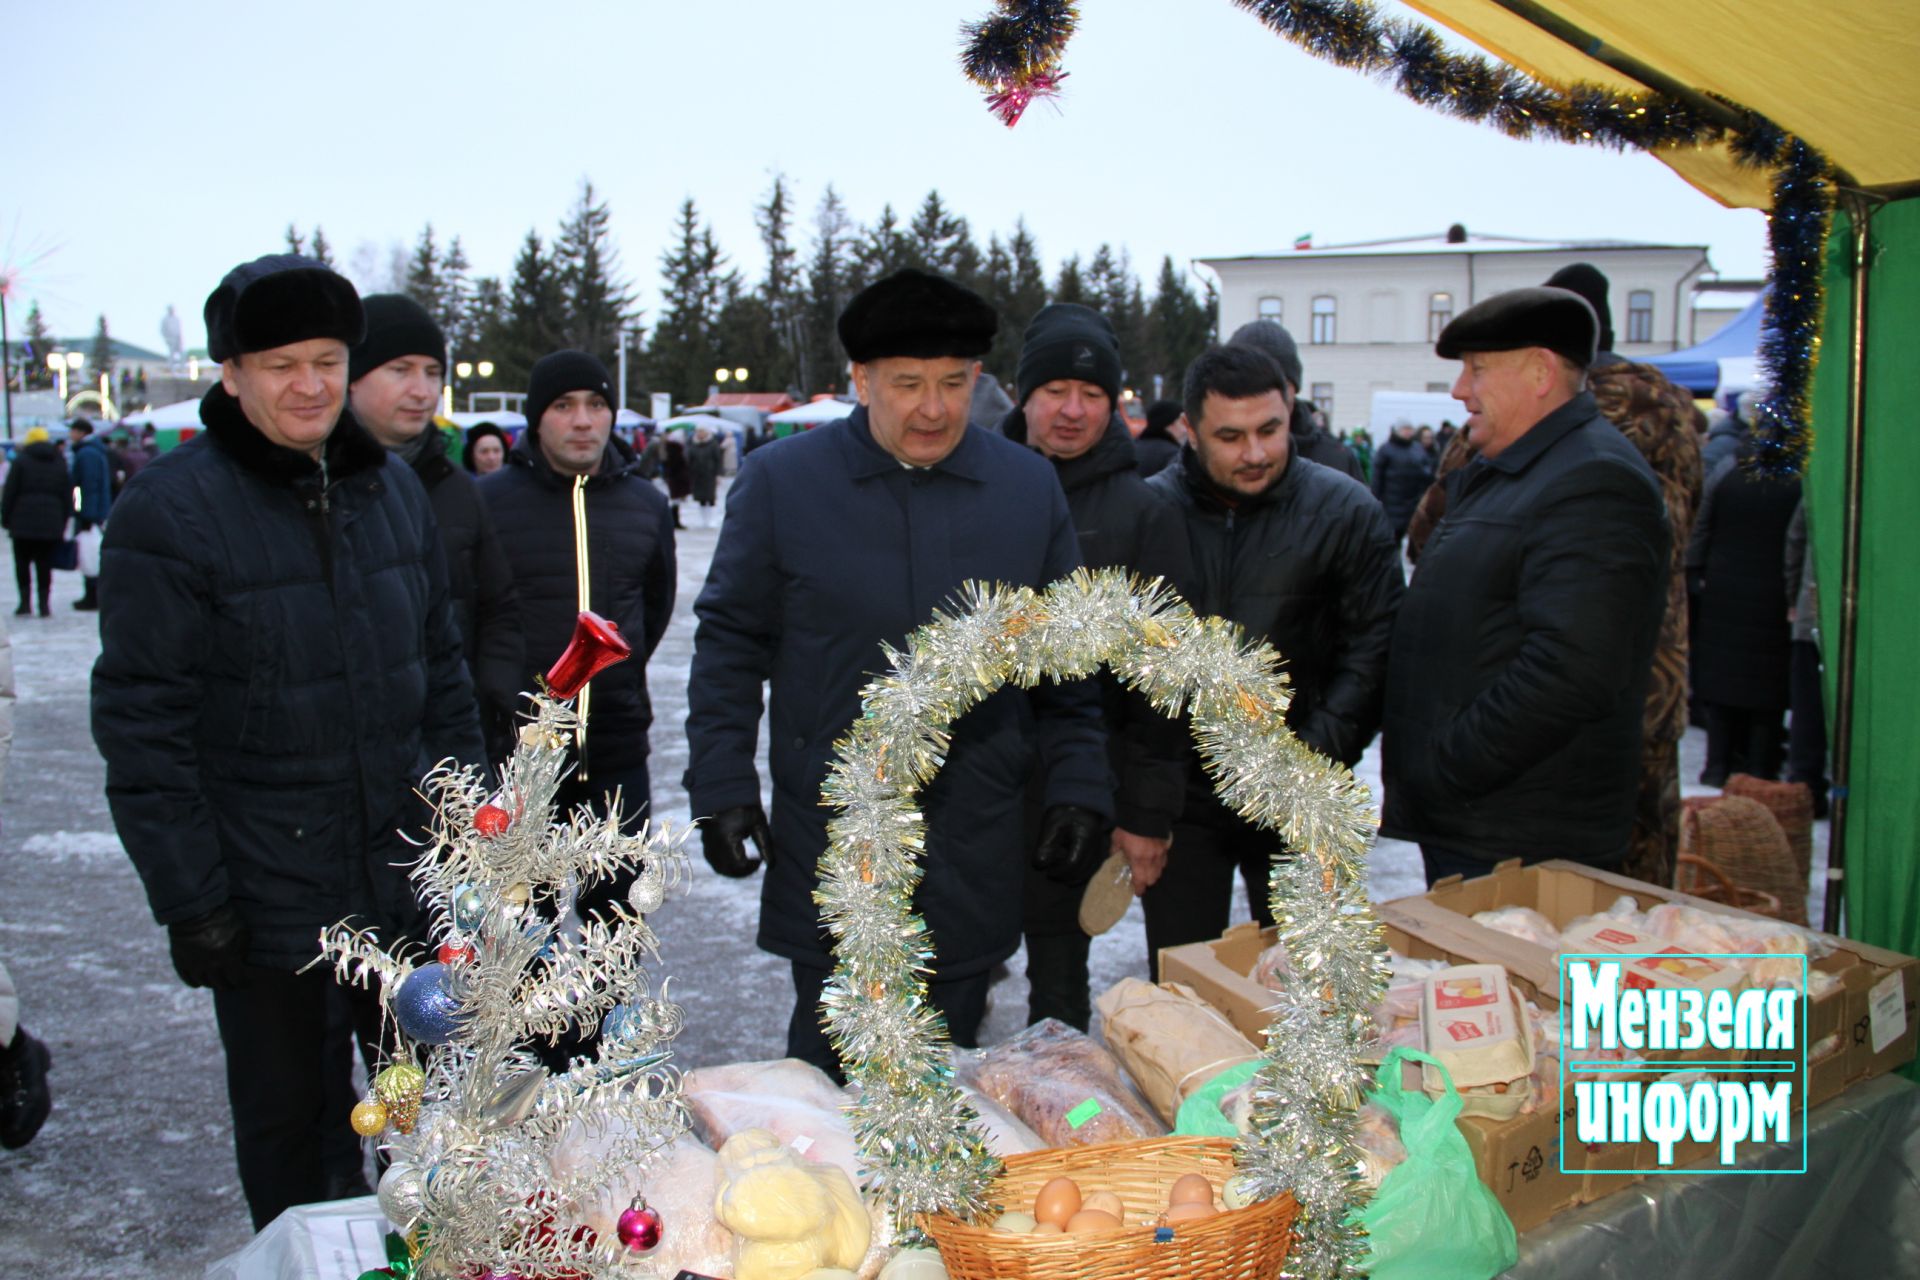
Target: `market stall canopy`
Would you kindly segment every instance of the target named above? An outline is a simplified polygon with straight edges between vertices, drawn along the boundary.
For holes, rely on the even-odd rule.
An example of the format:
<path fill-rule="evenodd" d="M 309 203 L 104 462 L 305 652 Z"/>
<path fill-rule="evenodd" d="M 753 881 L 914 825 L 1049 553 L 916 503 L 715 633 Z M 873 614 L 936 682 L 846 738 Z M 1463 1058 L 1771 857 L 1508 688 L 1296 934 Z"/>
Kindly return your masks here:
<path fill-rule="evenodd" d="M 1659 368 L 1671 381 L 1693 393 L 1696 397 L 1713 396 L 1722 390 L 1723 361 L 1730 359 L 1754 360 L 1761 339 L 1767 293 L 1763 291 L 1756 299 L 1705 341 L 1686 349 L 1644 358 L 1642 362 Z M 1747 381 L 1742 390 L 1753 385 L 1750 370 Z"/>
<path fill-rule="evenodd" d="M 615 426 L 627 430 L 644 427 L 652 427 L 656 421 L 628 408 L 622 408 L 616 413 Z"/>
<path fill-rule="evenodd" d="M 148 409 L 127 415 L 125 422 L 141 425 L 151 424 L 157 430 L 172 428 L 197 428 L 201 425 L 200 412 L 200 398 L 195 398 L 174 403 L 155 409 Z"/>
<path fill-rule="evenodd" d="M 714 415 L 704 414 L 689 414 L 666 419 L 659 424 L 661 432 L 674 431 L 683 432 L 690 437 L 696 430 L 704 428 L 717 433 L 724 433 L 738 438 L 744 436 L 744 429 L 737 423 Z"/>
<path fill-rule="evenodd" d="M 458 412 L 447 415 L 447 419 L 464 432 L 482 423 L 488 423 L 507 431 L 518 431 L 527 425 L 527 419 L 521 414 L 513 411 L 497 410 L 482 412 Z"/>
<path fill-rule="evenodd" d="M 1848 0 L 1747 0 L 1740 4 L 1675 4 L 1668 0 L 1407 0 L 1410 6 L 1534 77 L 1562 85 L 1576 80 L 1630 90 L 1641 85 L 1514 11 L 1532 11 L 1577 27 L 1587 35 L 1696 91 L 1716 95 L 1757 112 L 1810 143 L 1864 187 L 1890 190 L 1920 182 L 1920 95 L 1912 92 L 1913 69 L 1920 64 L 1920 24 L 1911 5 Z M 1652 152 L 1699 189 L 1727 205 L 1762 208 L 1771 206 L 1770 171 L 1738 164 L 1724 145 Z"/>
<path fill-rule="evenodd" d="M 768 422 L 775 424 L 789 424 L 812 425 L 841 420 L 850 415 L 855 407 L 853 403 L 829 398 L 815 401 L 768 415 Z"/>

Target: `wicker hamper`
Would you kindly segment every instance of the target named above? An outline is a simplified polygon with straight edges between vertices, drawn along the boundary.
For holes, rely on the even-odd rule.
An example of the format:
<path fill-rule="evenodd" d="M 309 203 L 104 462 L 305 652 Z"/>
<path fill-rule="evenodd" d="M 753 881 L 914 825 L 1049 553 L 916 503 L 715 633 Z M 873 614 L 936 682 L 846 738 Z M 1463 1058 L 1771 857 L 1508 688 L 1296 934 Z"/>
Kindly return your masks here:
<path fill-rule="evenodd" d="M 1729 796 L 1739 796 L 1759 802 L 1773 814 L 1785 834 L 1801 878 L 1805 880 L 1810 875 L 1812 859 L 1812 832 L 1814 809 L 1811 789 L 1804 783 L 1767 780 L 1736 773 L 1729 778 L 1723 792 Z"/>
<path fill-rule="evenodd" d="M 1795 924 L 1806 924 L 1807 881 L 1798 871 L 1784 831 L 1769 809 L 1754 799 L 1731 796 L 1690 798 L 1683 802 L 1680 853 L 1709 863 L 1736 886 L 1759 891 L 1780 904 L 1775 910 L 1762 912 Z M 1683 876 L 1675 884 L 1691 893 Z M 1737 904 L 1755 910 L 1763 909 L 1749 904 Z"/>
<path fill-rule="evenodd" d="M 1086 1193 L 1102 1189 L 1118 1194 L 1126 1205 L 1127 1226 L 1117 1231 L 1076 1235 L 1008 1234 L 969 1224 L 943 1212 L 920 1219 L 937 1244 L 952 1280 L 1256 1280 L 1278 1277 L 1292 1242 L 1292 1224 L 1298 1208 L 1290 1194 L 1173 1228 L 1173 1239 L 1156 1243 L 1154 1227 L 1142 1223 L 1165 1207 L 1173 1183 L 1185 1173 L 1205 1173 L 1218 1190 L 1235 1171 L 1231 1139 L 1171 1137 L 1119 1143 L 1050 1149 L 1011 1156 L 989 1194 L 1005 1208 L 1029 1209 L 1039 1189 L 1055 1176 L 1071 1176 Z"/>

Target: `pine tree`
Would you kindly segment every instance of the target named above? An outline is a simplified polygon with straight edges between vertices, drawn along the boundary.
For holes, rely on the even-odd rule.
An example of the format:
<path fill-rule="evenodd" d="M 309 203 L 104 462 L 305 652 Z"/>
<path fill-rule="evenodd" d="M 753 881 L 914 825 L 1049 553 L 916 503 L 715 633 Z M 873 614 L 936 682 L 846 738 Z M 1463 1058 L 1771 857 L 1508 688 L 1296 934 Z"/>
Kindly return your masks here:
<path fill-rule="evenodd" d="M 949 210 L 936 190 L 930 190 L 905 234 L 912 260 L 897 265 L 915 265 L 927 270 L 947 275 L 970 287 L 977 282 L 981 269 L 981 260 L 978 248 L 973 242 L 967 221 Z"/>
<path fill-rule="evenodd" d="M 916 245 L 900 227 L 897 215 L 890 204 L 884 205 L 880 219 L 856 241 L 852 254 L 851 282 L 854 292 L 904 267 L 925 265 Z"/>
<path fill-rule="evenodd" d="M 1147 353 L 1145 366 L 1139 371 L 1139 381 L 1147 394 L 1152 395 L 1152 379 L 1157 375 L 1161 380 L 1160 396 L 1177 399 L 1187 365 L 1207 347 L 1212 326 L 1207 310 L 1194 296 L 1168 255 L 1163 261 L 1156 284 L 1156 293 L 1146 312 Z"/>
<path fill-rule="evenodd" d="M 330 245 L 326 239 L 323 230 L 316 224 L 313 231 L 309 248 L 309 256 L 330 268 L 335 267 Z"/>
<path fill-rule="evenodd" d="M 855 290 L 851 274 L 852 241 L 857 230 L 835 190 L 828 186 L 816 214 L 812 256 L 808 264 L 804 321 L 807 361 L 801 385 L 810 393 L 845 390 L 845 355 L 838 338 L 837 319 Z"/>
<path fill-rule="evenodd" d="M 470 353 L 474 334 L 470 318 L 472 286 L 468 274 L 470 265 L 459 236 L 455 236 L 448 246 L 440 268 L 439 310 L 434 313 L 451 350 L 456 353 Z"/>
<path fill-rule="evenodd" d="M 609 209 L 604 201 L 596 202 L 592 182 L 583 179 L 577 200 L 554 241 L 554 255 L 567 302 L 565 333 L 566 345 L 598 357 L 612 371 L 622 335 L 636 301 L 626 283 L 619 279 L 618 253 L 612 242 Z"/>
<path fill-rule="evenodd" d="M 290 254 L 301 255 L 306 253 L 303 237 L 298 232 L 294 223 L 290 222 L 286 228 L 285 235 L 287 250 Z"/>
<path fill-rule="evenodd" d="M 736 272 L 725 276 L 714 325 L 714 366 L 732 369 L 747 368 L 750 377 L 745 385 L 727 384 L 726 390 L 776 390 L 785 386 L 785 378 L 779 372 L 786 356 L 778 344 L 771 313 L 761 293 L 742 288 Z"/>
<path fill-rule="evenodd" d="M 671 394 L 678 403 L 703 401 L 716 364 L 715 332 L 722 301 L 738 278 L 724 269 L 727 259 L 719 248 L 710 228 L 701 227 L 694 200 L 689 196 L 679 209 L 675 245 L 661 255 L 662 307 L 648 351 L 646 367 L 650 389 Z"/>
<path fill-rule="evenodd" d="M 404 292 L 431 315 L 442 315 L 444 286 L 442 275 L 442 258 L 436 243 L 432 225 L 429 221 L 424 227 L 412 255 L 405 275 Z"/>
<path fill-rule="evenodd" d="M 98 318 L 97 328 L 93 340 L 88 372 L 90 379 L 97 381 L 102 375 L 111 376 L 116 362 L 106 317 L 102 314 Z"/>
<path fill-rule="evenodd" d="M 759 293 L 774 340 L 763 378 L 756 368 L 756 384 L 769 388 L 799 387 L 806 360 L 806 331 L 799 288 L 797 253 L 789 238 L 791 205 L 783 175 L 776 174 L 766 201 L 755 209 L 755 220 L 767 258 L 767 273 Z"/>
<path fill-rule="evenodd" d="M 46 357 L 53 352 L 56 344 L 48 328 L 39 303 L 36 299 L 31 302 L 24 329 L 24 355 L 23 384 L 29 388 L 46 388 L 54 385 L 53 375 L 46 365 Z"/>
<path fill-rule="evenodd" d="M 508 308 L 505 294 L 497 277 L 484 277 L 474 282 L 471 301 L 464 320 L 470 335 L 467 346 L 455 348 L 456 357 L 467 352 L 476 362 L 484 360 L 498 364 L 507 344 Z M 524 382 L 502 382 L 503 373 L 497 367 L 492 378 L 482 378 L 477 372 L 462 384 L 463 392 L 496 390 L 508 386 L 524 386 Z"/>
<path fill-rule="evenodd" d="M 498 351 L 492 357 L 501 386 L 524 388 L 535 361 L 563 346 L 562 335 L 566 322 L 565 291 L 554 263 L 536 232 L 529 230 L 514 264 L 512 287 L 507 294 L 504 319 L 500 327 Z"/>
<path fill-rule="evenodd" d="M 1055 303 L 1075 303 L 1088 306 L 1090 296 L 1077 253 L 1063 261 L 1050 300 Z"/>

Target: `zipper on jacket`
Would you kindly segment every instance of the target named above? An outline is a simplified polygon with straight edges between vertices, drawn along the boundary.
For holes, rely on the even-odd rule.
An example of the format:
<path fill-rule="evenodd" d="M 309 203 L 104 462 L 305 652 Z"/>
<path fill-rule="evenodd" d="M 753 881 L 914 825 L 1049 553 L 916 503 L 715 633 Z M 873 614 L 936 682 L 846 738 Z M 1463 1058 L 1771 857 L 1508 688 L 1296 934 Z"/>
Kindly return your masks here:
<path fill-rule="evenodd" d="M 575 540 L 577 609 L 586 612 L 591 606 L 591 585 L 585 489 L 589 476 L 579 475 L 574 478 L 572 501 Z M 590 681 L 581 687 L 577 700 L 576 746 L 578 758 L 577 779 L 582 782 L 589 780 L 587 734 L 591 687 Z"/>

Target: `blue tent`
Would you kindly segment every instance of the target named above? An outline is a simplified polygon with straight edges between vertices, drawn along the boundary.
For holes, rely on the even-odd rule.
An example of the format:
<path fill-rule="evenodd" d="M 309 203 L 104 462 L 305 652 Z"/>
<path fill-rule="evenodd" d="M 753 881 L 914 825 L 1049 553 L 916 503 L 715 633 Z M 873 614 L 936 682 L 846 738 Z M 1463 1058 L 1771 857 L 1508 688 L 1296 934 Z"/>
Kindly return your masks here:
<path fill-rule="evenodd" d="M 1757 352 L 1763 325 L 1765 305 L 1769 290 L 1763 289 L 1750 305 L 1704 342 L 1689 348 L 1661 355 L 1640 358 L 1642 362 L 1657 367 L 1674 383 L 1689 390 L 1697 397 L 1711 397 L 1718 388 L 1721 374 L 1720 358 L 1751 357 Z"/>

